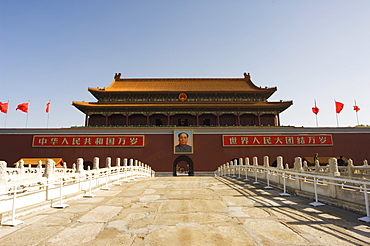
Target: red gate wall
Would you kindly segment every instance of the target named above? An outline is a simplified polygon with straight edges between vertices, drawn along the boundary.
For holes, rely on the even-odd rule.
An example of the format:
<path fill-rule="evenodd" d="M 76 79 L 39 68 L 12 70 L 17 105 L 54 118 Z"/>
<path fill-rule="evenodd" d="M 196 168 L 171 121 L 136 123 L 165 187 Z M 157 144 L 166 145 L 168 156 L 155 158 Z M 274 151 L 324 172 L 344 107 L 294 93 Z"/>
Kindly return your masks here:
<path fill-rule="evenodd" d="M 197 128 L 185 130 L 193 130 L 194 143 L 193 154 L 186 154 L 193 160 L 195 172 L 204 171 L 213 171 L 220 165 L 235 158 L 257 156 L 261 165 L 263 156 L 269 155 L 271 164 L 279 156 L 283 156 L 285 163 L 292 165 L 295 157 L 310 157 L 317 153 L 321 156 L 343 156 L 353 159 L 355 165 L 361 165 L 364 159 L 370 159 L 370 128 L 297 128 L 272 127 L 268 128 Z M 77 158 L 82 158 L 86 161 L 92 161 L 95 156 L 100 157 L 100 166 L 105 167 L 105 157 L 111 157 L 114 166 L 116 157 L 137 159 L 151 166 L 156 172 L 172 172 L 173 162 L 179 155 L 174 153 L 174 139 L 173 130 L 179 129 L 153 128 L 137 128 L 133 129 L 121 128 L 114 129 L 106 128 L 72 128 L 70 129 L 6 129 L 0 130 L 0 160 L 5 160 L 9 166 L 21 158 L 49 158 L 60 157 L 64 159 L 69 167 L 76 162 Z M 140 134 L 145 136 L 145 147 L 36 147 L 32 147 L 32 140 L 34 135 L 64 135 L 62 134 L 75 135 L 103 134 L 107 135 L 128 134 Z M 245 134 L 258 135 L 279 135 L 332 134 L 333 146 L 292 146 L 224 147 L 222 141 L 222 135 L 241 135 Z"/>

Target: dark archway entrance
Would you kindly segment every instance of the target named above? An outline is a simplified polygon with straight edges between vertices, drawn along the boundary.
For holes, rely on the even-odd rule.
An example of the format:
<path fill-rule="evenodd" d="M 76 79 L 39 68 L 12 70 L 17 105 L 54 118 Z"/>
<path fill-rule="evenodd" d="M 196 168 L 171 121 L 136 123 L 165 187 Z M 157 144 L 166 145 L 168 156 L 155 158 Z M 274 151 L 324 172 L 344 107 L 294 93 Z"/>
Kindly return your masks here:
<path fill-rule="evenodd" d="M 191 158 L 187 156 L 183 155 L 178 157 L 174 160 L 173 167 L 173 176 L 177 176 L 177 165 L 181 162 L 186 162 L 188 165 L 188 175 L 190 176 L 194 176 L 194 173 L 193 162 Z"/>
<path fill-rule="evenodd" d="M 93 162 L 89 161 L 85 161 L 83 162 L 84 170 L 88 170 L 88 168 L 89 166 L 91 171 L 93 168 Z"/>

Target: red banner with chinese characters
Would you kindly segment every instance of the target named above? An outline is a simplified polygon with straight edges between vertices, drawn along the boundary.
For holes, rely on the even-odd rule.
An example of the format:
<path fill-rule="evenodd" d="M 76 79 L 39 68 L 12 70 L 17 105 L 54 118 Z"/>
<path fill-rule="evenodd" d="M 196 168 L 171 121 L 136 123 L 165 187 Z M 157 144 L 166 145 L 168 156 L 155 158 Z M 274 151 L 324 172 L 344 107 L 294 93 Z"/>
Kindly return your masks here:
<path fill-rule="evenodd" d="M 34 135 L 32 145 L 34 147 L 144 147 L 144 135 Z"/>
<path fill-rule="evenodd" d="M 333 142 L 332 135 L 328 134 L 320 134 L 318 135 L 223 135 L 223 146 L 229 147 L 238 146 L 236 147 L 245 146 L 252 146 L 250 147 L 259 146 L 319 146 L 332 146 Z"/>

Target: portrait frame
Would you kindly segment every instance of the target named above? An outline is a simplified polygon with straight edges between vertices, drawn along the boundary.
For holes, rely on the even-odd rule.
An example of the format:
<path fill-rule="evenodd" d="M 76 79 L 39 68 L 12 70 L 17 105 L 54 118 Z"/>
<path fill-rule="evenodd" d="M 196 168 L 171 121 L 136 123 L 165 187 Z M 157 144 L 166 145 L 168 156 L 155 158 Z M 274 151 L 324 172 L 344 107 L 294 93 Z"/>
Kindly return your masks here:
<path fill-rule="evenodd" d="M 178 129 L 174 130 L 173 139 L 173 153 L 176 154 L 193 154 L 194 152 L 194 141 L 193 130 L 183 129 L 176 130 Z M 185 133 L 187 136 L 186 146 L 181 146 L 180 141 L 180 137 L 179 137 L 181 133 Z M 181 141 L 183 141 L 183 136 L 182 139 Z"/>

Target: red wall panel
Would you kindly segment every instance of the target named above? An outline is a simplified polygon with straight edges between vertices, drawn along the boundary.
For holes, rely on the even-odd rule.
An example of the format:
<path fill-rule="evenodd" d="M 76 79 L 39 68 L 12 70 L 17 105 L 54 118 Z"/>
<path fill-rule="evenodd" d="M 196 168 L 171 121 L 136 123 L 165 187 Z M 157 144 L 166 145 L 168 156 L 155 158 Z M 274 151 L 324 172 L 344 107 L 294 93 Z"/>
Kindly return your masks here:
<path fill-rule="evenodd" d="M 342 155 L 346 157 L 354 160 L 355 165 L 361 164 L 364 159 L 370 160 L 370 131 L 360 132 L 353 131 L 333 132 L 323 130 L 321 134 L 332 134 L 333 140 L 333 146 L 263 146 L 253 147 L 249 146 L 235 147 L 223 147 L 222 140 L 222 135 L 226 135 L 230 134 L 230 130 L 222 130 L 218 133 L 202 133 L 202 131 L 194 129 L 194 154 L 187 155 L 193 160 L 195 172 L 202 171 L 213 171 L 220 165 L 235 158 L 244 158 L 248 156 L 252 162 L 252 156 L 257 156 L 261 165 L 263 161 L 263 156 L 268 155 L 271 163 L 275 160 L 277 156 L 283 156 L 285 163 L 292 165 L 295 157 L 312 157 L 315 153 L 319 153 L 319 156 L 338 156 Z M 4 135 L 0 130 L 0 160 L 5 160 L 9 166 L 21 158 L 34 157 L 47 158 L 62 157 L 70 167 L 80 157 L 87 161 L 92 161 L 95 156 L 100 157 L 101 162 L 100 167 L 105 167 L 105 158 L 109 155 L 112 159 L 112 163 L 114 166 L 116 157 L 137 159 L 151 166 L 155 171 L 162 172 L 172 172 L 174 161 L 179 155 L 173 153 L 174 137 L 171 131 L 165 134 L 154 129 L 149 134 L 141 133 L 145 135 L 145 147 L 43 147 L 32 147 L 32 139 L 34 135 L 49 135 L 32 130 L 19 134 L 17 130 L 13 130 L 14 134 L 8 130 Z M 308 134 L 304 130 L 300 131 L 297 128 L 293 134 Z M 81 134 L 86 135 L 86 132 L 76 130 L 73 134 Z M 62 131 L 55 130 L 55 135 L 61 134 Z M 286 133 L 279 131 L 279 134 L 291 134 L 293 133 Z M 136 134 L 140 134 L 141 130 L 137 130 Z M 123 134 L 121 129 L 119 134 Z M 107 132 L 105 135 L 112 134 Z M 268 135 L 275 134 L 270 132 Z"/>

